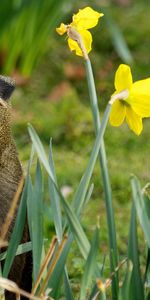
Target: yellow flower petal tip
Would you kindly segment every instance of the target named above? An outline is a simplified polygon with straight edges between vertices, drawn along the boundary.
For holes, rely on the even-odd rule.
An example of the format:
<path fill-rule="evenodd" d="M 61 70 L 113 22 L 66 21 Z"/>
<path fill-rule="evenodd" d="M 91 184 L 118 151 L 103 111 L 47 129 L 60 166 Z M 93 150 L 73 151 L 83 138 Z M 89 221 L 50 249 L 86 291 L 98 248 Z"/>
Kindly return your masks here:
<path fill-rule="evenodd" d="M 79 27 L 82 29 L 89 29 L 95 27 L 97 25 L 99 18 L 103 16 L 105 14 L 101 13 L 100 13 L 94 10 L 90 7 L 86 7 L 82 9 L 79 9 L 79 12 L 77 14 L 73 15 L 73 23 L 74 23 Z"/>
<path fill-rule="evenodd" d="M 110 115 L 110 124 L 113 126 L 119 126 L 126 120 L 129 127 L 135 134 L 140 135 L 143 129 L 142 118 L 150 117 L 150 78 L 134 82 L 133 81 L 130 67 L 122 63 L 118 68 L 115 75 L 115 80 L 114 84 L 116 90 L 112 96 L 113 98 L 115 94 L 116 101 L 112 105 L 112 109 Z M 121 97 L 121 95 L 128 95 L 125 97 Z M 123 91 L 127 91 L 127 93 L 122 93 Z"/>
<path fill-rule="evenodd" d="M 60 27 L 56 28 L 56 32 L 60 35 L 62 35 L 67 32 L 67 26 L 63 23 L 61 23 Z"/>
<path fill-rule="evenodd" d="M 98 24 L 99 18 L 103 16 L 105 14 L 97 12 L 90 7 L 86 7 L 82 9 L 81 10 L 80 8 L 78 13 L 73 15 L 72 20 L 72 22 L 68 25 L 61 23 L 60 27 L 56 28 L 56 30 L 59 35 L 63 35 L 66 31 L 69 38 L 68 40 L 68 44 L 71 51 L 75 51 L 76 55 L 83 56 L 87 56 L 83 54 L 87 53 L 87 54 L 91 51 L 92 47 L 92 38 L 91 33 L 87 30 L 94 27 Z M 71 33 L 75 32 L 74 33 L 74 34 Z M 78 38 L 75 37 L 79 36 L 78 37 Z"/>

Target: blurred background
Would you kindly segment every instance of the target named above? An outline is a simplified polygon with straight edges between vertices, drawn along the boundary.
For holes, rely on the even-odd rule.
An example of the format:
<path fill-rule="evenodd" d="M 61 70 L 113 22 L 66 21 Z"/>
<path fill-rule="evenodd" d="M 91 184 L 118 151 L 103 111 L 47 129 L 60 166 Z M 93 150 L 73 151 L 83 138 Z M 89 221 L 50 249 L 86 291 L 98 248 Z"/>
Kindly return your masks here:
<path fill-rule="evenodd" d="M 61 186 L 63 191 L 69 194 L 70 199 L 78 184 L 87 164 L 94 140 L 94 134 L 85 75 L 83 59 L 70 52 L 67 44 L 66 37 L 57 35 L 55 29 L 61 22 L 70 23 L 73 13 L 86 6 L 90 6 L 98 11 L 104 12 L 105 15 L 97 26 L 91 30 L 93 37 L 93 51 L 89 54 L 93 66 L 99 100 L 99 108 L 102 115 L 110 96 L 114 90 L 113 84 L 115 71 L 120 63 L 131 64 L 134 80 L 138 80 L 150 76 L 149 64 L 150 60 L 150 0 L 94 0 L 90 1 L 40 0 L 1 0 L 0 9 L 0 66 L 1 74 L 12 76 L 16 81 L 17 87 L 12 99 L 13 113 L 13 129 L 20 157 L 25 171 L 30 151 L 30 142 L 26 124 L 30 122 L 35 128 L 48 151 L 49 139 L 53 137 L 53 149 L 59 186 Z M 138 137 L 128 129 L 127 124 L 119 128 L 114 128 L 108 125 L 105 137 L 106 148 L 111 179 L 117 229 L 117 234 L 120 253 L 122 254 L 126 251 L 129 213 L 131 205 L 130 175 L 134 173 L 138 176 L 144 186 L 149 181 L 150 122 L 147 118 L 144 122 L 143 133 Z M 107 234 L 105 216 L 105 207 L 101 179 L 99 175 L 99 167 L 97 163 L 92 179 L 95 186 L 92 198 L 83 216 L 83 222 L 88 235 L 91 236 L 96 222 L 96 216 L 100 214 L 101 238 L 101 246 L 103 253 L 107 252 Z M 50 218 L 51 213 L 47 193 L 45 191 L 45 202 L 48 206 L 46 218 L 46 232 L 53 228 Z M 79 273 L 81 261 L 76 259 L 73 263 Z"/>

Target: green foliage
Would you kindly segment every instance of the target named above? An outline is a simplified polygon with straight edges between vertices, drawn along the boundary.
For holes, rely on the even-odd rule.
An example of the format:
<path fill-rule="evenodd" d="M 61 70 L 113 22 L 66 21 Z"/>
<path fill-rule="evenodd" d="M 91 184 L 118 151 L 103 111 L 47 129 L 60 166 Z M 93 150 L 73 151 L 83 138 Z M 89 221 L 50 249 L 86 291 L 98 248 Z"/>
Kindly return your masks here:
<path fill-rule="evenodd" d="M 85 172 L 79 185 L 71 206 L 64 198 L 60 192 L 58 187 L 53 158 L 52 147 L 50 142 L 50 148 L 49 161 L 43 146 L 33 127 L 29 125 L 29 133 L 35 150 L 48 174 L 50 199 L 55 202 L 52 204 L 53 210 L 55 229 L 60 247 L 63 240 L 64 232 L 68 231 L 68 238 L 64 246 L 61 251 L 61 255 L 57 259 L 52 272 L 49 278 L 48 287 L 53 288 L 52 296 L 59 300 L 61 289 L 61 280 L 64 271 L 64 279 L 66 299 L 73 299 L 73 293 L 68 275 L 67 269 L 65 266 L 71 247 L 73 240 L 75 240 L 85 261 L 85 269 L 81 283 L 80 299 L 86 299 L 89 294 L 89 287 L 94 288 L 96 278 L 102 281 L 100 269 L 97 264 L 96 255 L 98 251 L 98 244 L 99 230 L 96 229 L 91 245 L 79 219 L 81 213 L 85 207 L 85 203 L 88 204 L 91 193 L 90 180 L 99 151 L 101 144 L 110 109 L 109 104 L 106 110 L 100 127 L 97 136 L 90 159 Z M 28 213 L 29 225 L 32 243 L 34 268 L 34 277 L 35 283 L 40 268 L 41 254 L 43 243 L 43 224 L 41 217 L 43 213 L 42 196 L 42 175 L 40 166 L 38 161 L 36 171 L 35 184 L 33 187 L 30 179 L 28 177 L 28 188 L 25 189 L 27 193 Z M 128 248 L 127 252 L 128 262 L 128 266 L 124 274 L 125 278 L 122 286 L 118 290 L 118 300 L 137 299 L 146 299 L 145 296 L 148 292 L 145 288 L 145 284 L 141 278 L 137 237 L 137 228 L 135 207 L 133 206 L 131 217 L 131 221 Z M 136 178 L 132 177 L 131 181 L 132 185 L 134 205 L 136 206 L 140 222 L 141 222 L 145 236 L 147 236 L 148 223 L 145 223 L 145 220 L 149 219 L 149 206 L 148 195 L 142 194 L 139 184 Z M 106 299 L 106 291 L 95 289 L 94 295 L 99 294 L 101 299 Z M 64 211 L 65 227 L 62 227 L 61 205 Z M 54 254 L 57 258 L 57 248 L 54 248 Z M 116 276 L 117 268 L 112 276 Z M 54 265 L 53 258 L 50 264 Z M 29 164 L 31 168 L 32 157 Z M 89 299 L 94 299 L 94 296 L 88 298 Z M 138 287 L 136 286 L 138 281 Z"/>
<path fill-rule="evenodd" d="M 28 214 L 28 218 L 30 234 L 32 243 L 33 261 L 33 278 L 34 282 L 36 281 L 40 268 L 41 263 L 41 259 L 43 243 L 43 188 L 42 177 L 41 168 L 39 162 L 37 162 L 36 170 L 35 181 L 33 188 L 28 192 L 27 204 Z"/>
<path fill-rule="evenodd" d="M 134 176 L 131 180 L 133 196 L 134 203 L 136 207 L 136 208 L 140 223 L 144 232 L 148 245 L 149 248 L 150 246 L 150 238 L 149 234 L 150 226 L 150 205 L 149 196 L 143 192 L 144 193 L 142 193 L 139 182 L 138 181 Z"/>
<path fill-rule="evenodd" d="M 59 195 L 56 190 L 52 180 L 51 179 L 50 175 L 48 178 L 49 188 L 50 201 L 52 209 L 53 219 L 55 227 L 56 234 L 59 242 L 62 240 L 62 219 L 60 203 L 60 199 Z M 55 172 L 54 162 L 53 160 L 52 145 L 52 141 L 50 141 L 49 161 L 50 167 L 50 168 L 52 171 L 56 186 L 57 186 L 57 180 Z"/>
<path fill-rule="evenodd" d="M 28 192 L 27 193 L 28 189 L 29 179 L 27 176 L 25 186 L 23 191 L 19 208 L 15 224 L 13 232 L 10 240 L 9 245 L 7 252 L 5 263 L 4 262 L 3 276 L 6 277 L 8 276 L 9 272 L 15 256 L 16 254 L 17 248 L 19 244 L 20 243 L 24 228 L 26 217 L 26 204 Z"/>
<path fill-rule="evenodd" d="M 129 64 L 130 64 L 133 62 L 133 58 L 131 53 L 126 42 L 122 33 L 119 27 L 111 15 L 109 9 L 105 8 L 105 10 L 103 7 L 103 9 L 105 16 L 107 25 L 107 29 L 110 33 L 111 39 L 112 37 L 112 42 L 116 51 L 121 59 L 125 62 Z"/>
<path fill-rule="evenodd" d="M 1 40 L 0 53 L 2 68 L 2 72 L 9 74 L 16 71 L 28 78 L 32 74 L 34 69 L 38 64 L 46 52 L 48 52 L 50 44 L 48 41 L 52 32 L 58 23 L 63 10 L 63 4 L 68 1 L 64 0 L 48 0 L 33 0 L 29 1 L 22 0 L 20 1 L 16 0 L 12 1 L 6 0 L 1 0 L 0 23 L 0 34 Z M 112 38 L 112 42 L 118 54 L 125 62 L 129 63 L 132 61 L 132 57 L 125 40 L 116 22 L 106 8 L 102 8 L 106 14 L 107 24 L 106 28 L 110 31 Z M 72 2 L 70 6 L 74 6 Z"/>
<path fill-rule="evenodd" d="M 137 299 L 135 298 L 130 298 L 132 297 L 130 291 L 131 287 L 132 289 L 131 281 L 133 266 L 131 262 L 129 261 L 126 272 L 125 280 L 124 278 L 123 284 L 119 291 L 119 300 L 124 300 L 133 299 Z"/>
<path fill-rule="evenodd" d="M 128 260 L 132 262 L 132 266 L 133 266 L 132 270 L 132 274 L 130 277 L 131 282 L 130 283 L 130 288 L 128 291 L 128 297 L 132 299 L 144 299 L 144 290 L 141 275 L 140 270 L 140 266 L 138 248 L 138 243 L 137 230 L 136 213 L 135 208 L 133 203 L 131 214 L 131 220 L 129 236 L 128 245 Z"/>
<path fill-rule="evenodd" d="M 99 247 L 99 228 L 96 228 L 95 233 L 94 231 L 93 239 L 91 243 L 91 247 L 86 261 L 84 273 L 82 279 L 80 293 L 80 300 L 85 299 L 86 299 L 87 290 L 88 290 L 90 285 L 93 280 L 94 274 L 96 267 L 96 263 L 97 255 Z"/>
<path fill-rule="evenodd" d="M 29 165 L 30 170 L 35 150 L 38 154 L 39 158 L 47 172 L 50 183 L 50 199 L 56 203 L 53 206 L 53 210 L 55 229 L 60 247 L 63 240 L 64 232 L 68 231 L 68 238 L 61 251 L 61 255 L 57 258 L 58 246 L 54 250 L 54 255 L 56 258 L 56 264 L 52 258 L 50 262 L 50 268 L 54 265 L 46 287 L 53 288 L 51 295 L 58 300 L 62 291 L 61 285 L 63 273 L 64 274 L 65 294 L 67 299 L 74 299 L 74 293 L 72 289 L 66 266 L 68 256 L 72 245 L 73 240 L 75 240 L 82 255 L 85 261 L 85 270 L 81 282 L 80 299 L 90 299 L 92 300 L 98 293 L 101 299 L 106 299 L 107 291 L 94 289 L 96 277 L 105 283 L 106 278 L 105 275 L 105 265 L 103 279 L 101 276 L 100 266 L 96 257 L 99 247 L 98 243 L 99 235 L 99 229 L 97 228 L 94 234 L 91 245 L 80 220 L 80 215 L 85 207 L 89 202 L 89 197 L 93 189 L 90 185 L 90 180 L 102 140 L 110 109 L 109 105 L 104 115 L 91 155 L 87 168 L 80 183 L 71 206 L 64 198 L 59 190 L 54 165 L 51 142 L 50 147 L 49 161 L 42 144 L 33 127 L 29 125 L 29 131 L 33 146 L 34 151 L 32 149 Z M 1 255 L 1 260 L 6 256 L 4 276 L 7 276 L 15 254 L 22 253 L 31 249 L 29 244 L 27 249 L 23 246 L 21 253 L 16 250 L 21 237 L 22 227 L 19 223 L 24 224 L 24 216 L 26 209 L 21 207 L 27 203 L 29 226 L 32 244 L 34 271 L 34 280 L 35 284 L 38 275 L 41 263 L 41 253 L 44 239 L 43 232 L 43 208 L 42 199 L 43 189 L 41 168 L 38 161 L 36 169 L 35 182 L 34 186 L 29 176 L 27 178 L 25 187 L 22 195 L 22 199 L 18 214 L 14 230 L 7 254 Z M 148 277 L 148 267 L 146 272 L 145 281 L 141 279 L 138 245 L 137 240 L 137 233 L 136 210 L 146 238 L 148 237 L 148 230 L 149 210 L 150 200 L 148 194 L 142 193 L 140 187 L 138 180 L 134 177 L 131 178 L 134 205 L 132 210 L 128 249 L 127 248 L 128 265 L 124 275 L 123 285 L 117 291 L 119 300 L 136 299 L 145 299 L 149 289 L 145 289 L 145 282 Z M 65 227 L 62 226 L 62 217 L 60 211 L 61 205 L 65 214 L 63 216 Z M 90 289 L 95 291 L 92 297 L 90 296 Z M 116 276 L 117 269 L 115 269 L 112 276 Z M 47 269 L 45 274 L 49 274 L 49 269 Z M 11 252 L 12 257 L 8 257 Z"/>
<path fill-rule="evenodd" d="M 17 1 L 9 1 L 1 0 L 0 23 L 0 28 L 1 44 L 0 51 L 5 58 L 5 61 L 3 67 L 3 72 L 9 74 L 13 72 L 17 68 L 23 75 L 28 77 L 33 71 L 33 70 L 47 49 L 47 42 L 53 29 L 54 29 L 58 21 L 58 19 L 61 13 L 62 6 L 65 1 L 60 0 L 56 1 L 52 0 L 46 1 L 47 0 Z"/>

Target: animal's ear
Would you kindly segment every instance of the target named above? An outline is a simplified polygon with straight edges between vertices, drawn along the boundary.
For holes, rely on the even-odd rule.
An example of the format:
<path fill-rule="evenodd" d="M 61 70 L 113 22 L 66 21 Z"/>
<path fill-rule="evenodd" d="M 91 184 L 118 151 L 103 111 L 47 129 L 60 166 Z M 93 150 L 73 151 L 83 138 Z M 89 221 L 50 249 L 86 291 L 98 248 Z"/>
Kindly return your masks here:
<path fill-rule="evenodd" d="M 15 82 L 12 78 L 0 75 L 0 98 L 3 100 L 8 101 L 8 100 L 10 97 L 15 88 Z"/>

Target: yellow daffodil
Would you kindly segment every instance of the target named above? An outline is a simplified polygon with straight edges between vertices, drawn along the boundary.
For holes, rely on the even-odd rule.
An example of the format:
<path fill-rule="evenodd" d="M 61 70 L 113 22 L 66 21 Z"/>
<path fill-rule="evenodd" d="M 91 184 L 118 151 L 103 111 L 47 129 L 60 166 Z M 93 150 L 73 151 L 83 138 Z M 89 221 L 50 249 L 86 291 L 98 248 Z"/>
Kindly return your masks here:
<path fill-rule="evenodd" d="M 112 104 L 112 109 L 110 115 L 110 121 L 111 125 L 115 126 L 119 126 L 126 120 L 129 127 L 135 134 L 139 135 L 141 132 L 143 127 L 142 122 L 142 118 L 146 117 L 150 117 L 150 78 L 134 82 L 133 83 L 131 71 L 129 65 L 121 64 L 117 70 L 115 76 L 115 83 L 114 83 L 116 91 L 112 96 L 112 99 L 114 96 L 117 100 Z"/>
<path fill-rule="evenodd" d="M 98 22 L 99 18 L 103 16 L 103 13 L 99 13 L 91 8 L 87 7 L 83 9 L 80 9 L 78 13 L 74 15 L 73 14 L 72 22 L 68 25 L 66 25 L 62 23 L 61 24 L 59 28 L 56 28 L 57 33 L 61 35 L 65 33 L 67 33 L 69 38 L 68 39 L 68 44 L 71 51 L 75 51 L 76 55 L 83 56 L 83 50 L 81 44 L 81 39 L 87 53 L 89 53 L 91 50 L 92 41 L 92 37 L 91 33 L 87 30 L 96 26 Z"/>

